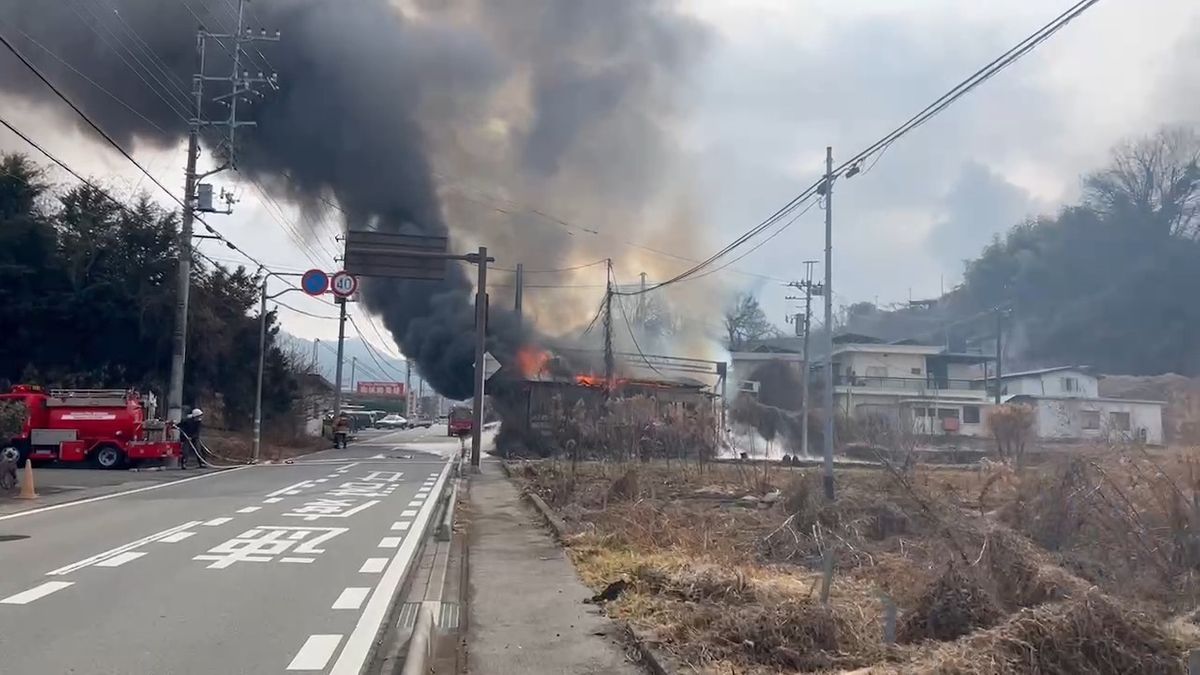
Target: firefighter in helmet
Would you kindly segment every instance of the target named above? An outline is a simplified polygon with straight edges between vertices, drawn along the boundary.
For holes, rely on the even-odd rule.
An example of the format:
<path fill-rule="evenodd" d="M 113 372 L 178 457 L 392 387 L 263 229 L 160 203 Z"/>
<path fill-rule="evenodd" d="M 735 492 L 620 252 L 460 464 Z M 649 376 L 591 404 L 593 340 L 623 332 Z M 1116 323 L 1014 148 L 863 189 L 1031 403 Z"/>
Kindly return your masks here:
<path fill-rule="evenodd" d="M 198 469 L 202 465 L 199 452 L 203 413 L 201 409 L 195 407 L 179 424 L 179 429 L 183 437 L 181 447 L 182 451 L 180 459 L 180 465 L 182 469 L 188 468 L 188 459 L 190 455 Z"/>

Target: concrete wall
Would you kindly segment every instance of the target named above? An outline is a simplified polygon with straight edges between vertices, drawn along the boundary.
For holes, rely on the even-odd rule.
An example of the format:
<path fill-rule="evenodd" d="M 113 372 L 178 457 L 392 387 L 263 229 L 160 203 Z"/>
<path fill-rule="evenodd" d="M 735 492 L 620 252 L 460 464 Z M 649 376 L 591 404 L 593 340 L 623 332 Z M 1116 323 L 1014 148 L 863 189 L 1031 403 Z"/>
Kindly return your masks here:
<path fill-rule="evenodd" d="M 1038 399 L 1036 403 L 1037 413 L 1037 433 L 1039 438 L 1050 440 L 1088 439 L 1135 440 L 1143 429 L 1146 442 L 1155 445 L 1163 444 L 1162 404 L 1104 399 L 1073 398 L 1069 399 Z M 1114 414 L 1128 414 L 1130 423 L 1128 431 L 1120 428 Z M 1092 428 L 1084 428 L 1088 420 L 1095 423 Z"/>
<path fill-rule="evenodd" d="M 1065 396 L 1085 398 L 1097 398 L 1099 395 L 1097 378 L 1077 370 L 1065 370 L 1004 380 L 1005 393 L 1010 395 L 1023 394 L 1034 396 Z M 1074 391 L 1069 391 L 1064 388 L 1063 378 L 1072 378 L 1077 382 L 1078 390 Z"/>
<path fill-rule="evenodd" d="M 927 374 L 925 368 L 925 355 L 917 354 L 846 352 L 835 357 L 842 364 L 838 370 L 840 374 L 845 375 L 852 371 L 859 378 L 868 377 L 868 368 L 885 368 L 886 374 L 882 377 L 901 378 L 924 378 Z M 914 373 L 912 369 L 918 369 L 919 373 Z"/>

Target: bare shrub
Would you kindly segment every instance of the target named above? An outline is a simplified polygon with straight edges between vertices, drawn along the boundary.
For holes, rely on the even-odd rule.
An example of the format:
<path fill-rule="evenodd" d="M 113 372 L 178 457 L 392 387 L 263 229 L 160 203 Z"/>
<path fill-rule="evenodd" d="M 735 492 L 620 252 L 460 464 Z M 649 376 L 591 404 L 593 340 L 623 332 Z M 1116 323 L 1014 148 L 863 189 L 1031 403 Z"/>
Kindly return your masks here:
<path fill-rule="evenodd" d="M 1014 459 L 1019 465 L 1023 462 L 1025 450 L 1034 433 L 1036 418 L 1036 410 L 1031 406 L 1020 404 L 1007 404 L 993 407 L 987 418 L 987 428 L 996 441 L 998 454 L 1001 459 Z"/>
<path fill-rule="evenodd" d="M 929 585 L 919 597 L 914 607 L 906 613 L 897 633 L 899 643 L 911 643 L 929 639 L 941 641 L 954 640 L 979 628 L 988 628 L 998 622 L 1003 615 L 1001 608 L 995 599 L 974 577 L 958 565 L 950 564 L 942 574 Z"/>

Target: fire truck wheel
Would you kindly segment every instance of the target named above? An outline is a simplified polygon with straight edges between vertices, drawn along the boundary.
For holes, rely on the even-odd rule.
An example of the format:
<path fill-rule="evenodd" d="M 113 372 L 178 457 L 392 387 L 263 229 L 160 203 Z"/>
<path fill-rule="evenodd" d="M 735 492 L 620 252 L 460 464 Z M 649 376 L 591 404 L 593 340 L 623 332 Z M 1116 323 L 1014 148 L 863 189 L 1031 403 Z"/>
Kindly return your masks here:
<path fill-rule="evenodd" d="M 121 468 L 124 464 L 125 459 L 124 454 L 119 448 L 111 445 L 104 445 L 97 449 L 93 456 L 95 463 L 99 468 L 106 469 L 114 469 Z"/>

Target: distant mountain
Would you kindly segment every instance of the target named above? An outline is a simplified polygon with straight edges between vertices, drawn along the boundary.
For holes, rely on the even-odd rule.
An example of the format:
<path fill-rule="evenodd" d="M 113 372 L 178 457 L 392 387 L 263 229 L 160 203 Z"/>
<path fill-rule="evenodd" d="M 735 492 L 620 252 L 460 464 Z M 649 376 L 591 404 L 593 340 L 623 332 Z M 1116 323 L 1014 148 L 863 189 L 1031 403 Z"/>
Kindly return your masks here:
<path fill-rule="evenodd" d="M 347 337 L 344 342 L 343 367 L 343 387 L 351 390 L 352 369 L 355 381 L 382 381 L 405 382 L 407 368 L 404 360 L 391 358 L 375 347 L 356 337 Z M 318 371 L 331 382 L 335 381 L 337 340 L 321 340 L 316 350 Z M 285 350 L 294 350 L 301 356 L 304 363 L 311 362 L 314 348 L 314 341 L 297 337 L 282 331 L 279 336 L 280 343 Z M 414 367 L 412 386 L 418 390 L 419 375 Z M 432 390 L 426 385 L 427 392 Z"/>

